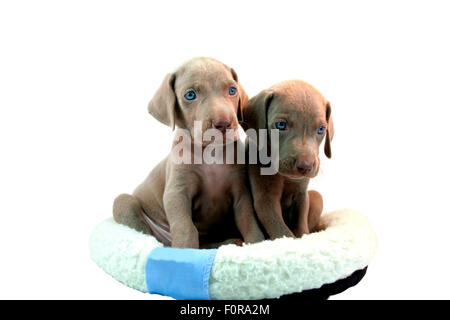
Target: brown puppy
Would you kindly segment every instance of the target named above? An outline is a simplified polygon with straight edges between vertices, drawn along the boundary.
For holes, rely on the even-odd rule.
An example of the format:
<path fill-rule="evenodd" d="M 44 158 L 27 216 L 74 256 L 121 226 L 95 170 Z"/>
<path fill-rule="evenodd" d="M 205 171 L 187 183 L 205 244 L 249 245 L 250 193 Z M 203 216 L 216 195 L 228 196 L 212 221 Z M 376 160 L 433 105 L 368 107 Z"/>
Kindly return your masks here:
<path fill-rule="evenodd" d="M 256 129 L 279 129 L 279 170 L 275 175 L 261 175 L 261 164 L 249 165 L 249 174 L 255 209 L 258 217 L 271 239 L 287 236 L 291 237 L 295 236 L 299 237 L 313 231 L 319 220 L 323 207 L 322 197 L 317 191 L 307 191 L 309 180 L 317 175 L 319 168 L 319 145 L 325 139 L 325 153 L 327 157 L 331 158 L 331 149 L 330 144 L 334 131 L 330 104 L 317 90 L 310 85 L 300 80 L 293 80 L 279 83 L 268 89 L 263 91 L 251 99 L 244 109 L 244 127 Z M 247 139 L 249 145 L 259 143 L 251 139 Z"/>
<path fill-rule="evenodd" d="M 204 152 L 212 143 L 202 141 L 202 134 L 211 128 L 222 137 L 228 137 L 223 143 L 217 142 L 223 152 L 223 159 L 227 156 L 226 144 L 236 151 L 238 144 L 238 117 L 248 98 L 238 81 L 235 71 L 218 61 L 210 58 L 194 58 L 184 64 L 173 73 L 168 74 L 148 106 L 148 110 L 156 119 L 172 128 L 178 127 L 172 149 L 177 151 L 172 153 L 156 166 L 144 182 L 134 191 L 133 195 L 123 194 L 116 198 L 113 208 L 113 214 L 116 221 L 143 232 L 152 234 L 167 246 L 186 248 L 210 247 L 231 237 L 240 237 L 239 231 L 245 242 L 263 241 L 264 237 L 258 226 L 252 205 L 251 196 L 246 183 L 247 177 L 244 164 L 206 164 L 201 157 L 195 162 L 194 150 Z M 200 143 L 190 140 L 180 138 L 179 132 L 187 132 L 188 138 L 197 138 Z M 181 154 L 190 163 L 176 163 L 175 158 Z M 201 121 L 199 130 L 195 130 L 194 121 Z M 230 136 L 226 135 L 227 129 L 231 132 Z M 239 232 L 233 234 L 237 227 Z M 184 148 L 180 153 L 180 146 Z"/>

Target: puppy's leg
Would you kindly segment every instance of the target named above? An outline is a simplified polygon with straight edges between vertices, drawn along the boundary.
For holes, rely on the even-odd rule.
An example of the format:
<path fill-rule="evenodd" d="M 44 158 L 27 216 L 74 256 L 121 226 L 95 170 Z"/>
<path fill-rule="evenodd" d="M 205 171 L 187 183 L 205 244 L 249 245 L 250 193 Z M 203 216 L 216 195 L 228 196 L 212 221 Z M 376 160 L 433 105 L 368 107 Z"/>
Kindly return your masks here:
<path fill-rule="evenodd" d="M 285 237 L 291 237 L 295 238 L 293 233 L 286 224 L 283 219 L 282 215 L 282 211 L 280 202 L 272 199 L 266 199 L 255 197 L 254 205 L 257 216 L 271 239 L 275 239 Z"/>
<path fill-rule="evenodd" d="M 115 200 L 113 206 L 113 216 L 115 221 L 121 224 L 125 225 L 143 233 L 147 234 L 151 234 L 148 228 L 141 218 L 143 214 L 141 205 L 139 201 L 133 196 L 128 194 L 120 194 Z"/>
<path fill-rule="evenodd" d="M 198 231 L 192 220 L 192 210 L 191 206 L 192 202 L 192 198 L 187 196 L 186 192 L 181 189 L 174 189 L 165 192 L 163 200 L 164 202 L 164 206 L 169 223 L 172 237 L 172 247 L 177 248 L 190 248 L 199 249 L 199 236 Z"/>
<path fill-rule="evenodd" d="M 308 191 L 309 201 L 308 224 L 309 232 L 311 232 L 318 231 L 318 227 L 320 219 L 323 209 L 323 200 L 321 194 L 318 192 L 313 190 L 309 190 L 311 191 Z"/>
<path fill-rule="evenodd" d="M 294 234 L 286 224 L 283 218 L 282 207 L 280 201 L 283 190 L 283 181 L 278 175 L 274 176 L 269 179 L 265 176 L 260 175 L 260 167 L 255 165 L 249 165 L 249 172 L 251 188 L 251 192 L 253 196 L 253 204 L 256 215 L 265 230 L 271 239 L 274 239 L 284 237 L 290 237 L 295 238 Z"/>
<path fill-rule="evenodd" d="M 298 211 L 298 223 L 295 232 L 294 232 L 297 237 L 300 237 L 304 234 L 308 234 L 315 231 L 318 231 L 318 226 L 323 208 L 323 202 L 321 194 L 318 191 L 311 190 L 306 193 L 302 193 L 298 195 L 299 204 Z"/>
<path fill-rule="evenodd" d="M 254 243 L 259 242 L 265 240 L 264 235 L 260 229 L 257 222 L 255 213 L 253 208 L 251 196 L 247 190 L 242 190 L 241 194 L 237 195 L 234 205 L 235 222 L 243 238 L 246 243 Z"/>
<path fill-rule="evenodd" d="M 170 176 L 167 182 L 163 197 L 164 210 L 169 223 L 171 236 L 172 236 L 172 247 L 179 248 L 199 248 L 199 234 L 197 229 L 192 220 L 192 202 L 199 185 L 197 176 L 187 170 L 183 170 L 178 167 L 179 170 L 174 169 L 170 174 Z"/>
<path fill-rule="evenodd" d="M 308 226 L 309 211 L 310 205 L 309 193 L 305 192 L 302 192 L 297 195 L 298 206 L 297 211 L 298 209 L 298 221 L 294 231 L 294 233 L 296 237 L 300 237 L 304 234 L 309 234 L 310 230 Z"/>

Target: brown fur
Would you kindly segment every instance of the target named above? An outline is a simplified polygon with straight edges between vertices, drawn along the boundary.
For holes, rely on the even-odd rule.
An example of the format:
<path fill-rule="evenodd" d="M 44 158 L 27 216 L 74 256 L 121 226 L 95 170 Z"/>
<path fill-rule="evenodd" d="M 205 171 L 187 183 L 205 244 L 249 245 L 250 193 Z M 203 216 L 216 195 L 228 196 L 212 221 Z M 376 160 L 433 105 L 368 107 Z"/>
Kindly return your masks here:
<path fill-rule="evenodd" d="M 146 220 L 145 215 L 170 234 L 172 241 L 165 241 L 165 245 L 184 248 L 214 247 L 226 239 L 242 235 L 245 242 L 255 242 L 265 239 L 257 224 L 247 183 L 245 165 L 231 164 L 174 164 L 168 156 L 154 168 L 145 181 L 130 195 L 124 194 L 116 198 L 113 209 L 114 219 L 137 230 L 158 236 Z M 248 97 L 238 81 L 235 71 L 218 61 L 210 58 L 195 58 L 183 64 L 176 72 L 167 75 L 148 106 L 148 112 L 161 122 L 172 128 L 188 129 L 192 137 L 194 121 L 203 120 L 202 131 L 215 127 L 217 123 L 226 121 L 235 132 L 233 143 L 236 149 L 239 142 L 237 138 L 238 121 L 243 107 L 248 102 Z M 190 102 L 183 97 L 188 90 L 196 90 L 197 98 Z M 232 96 L 227 93 L 230 86 L 237 87 L 237 94 Z M 203 150 L 208 144 L 202 144 Z M 188 145 L 191 150 L 194 145 Z"/>
<path fill-rule="evenodd" d="M 275 122 L 282 120 L 288 123 L 287 131 L 279 131 L 279 172 L 274 175 L 260 175 L 260 164 L 249 165 L 249 175 L 255 210 L 259 219 L 267 232 L 272 239 L 284 236 L 291 237 L 295 236 L 299 237 L 314 230 L 318 223 L 323 207 L 322 195 L 315 191 L 307 191 L 309 179 L 317 175 L 319 168 L 319 146 L 325 138 L 325 154 L 331 158 L 331 142 L 334 132 L 330 105 L 318 91 L 310 85 L 300 80 L 292 80 L 279 83 L 253 97 L 243 110 L 245 127 L 256 129 L 275 129 Z M 326 134 L 318 135 L 316 130 L 322 125 L 326 127 Z M 309 163 L 308 171 L 305 170 L 305 163 Z M 248 139 L 247 143 L 259 143 Z"/>

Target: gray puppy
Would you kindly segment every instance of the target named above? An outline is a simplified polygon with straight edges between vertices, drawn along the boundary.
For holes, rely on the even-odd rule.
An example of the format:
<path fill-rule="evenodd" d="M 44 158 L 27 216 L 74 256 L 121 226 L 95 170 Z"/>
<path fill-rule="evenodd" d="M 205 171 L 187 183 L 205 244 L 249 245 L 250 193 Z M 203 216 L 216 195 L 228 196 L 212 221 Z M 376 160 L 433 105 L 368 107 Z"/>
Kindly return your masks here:
<path fill-rule="evenodd" d="M 247 176 L 244 164 L 194 164 L 194 162 L 177 164 L 168 156 L 154 168 L 146 179 L 132 194 L 122 194 L 116 198 L 113 208 L 113 214 L 116 221 L 136 229 L 153 235 L 167 246 L 186 248 L 213 247 L 226 239 L 242 235 L 244 241 L 249 243 L 261 241 L 265 238 L 258 226 L 253 207 L 250 192 L 246 182 Z M 224 159 L 226 156 L 225 144 L 232 143 L 235 153 L 239 142 L 237 132 L 242 109 L 249 99 L 239 82 L 235 71 L 217 60 L 202 57 L 193 59 L 185 63 L 173 73 L 168 74 L 148 105 L 148 112 L 162 123 L 172 128 L 186 129 L 192 138 L 199 133 L 194 130 L 194 121 L 201 121 L 201 134 L 210 129 L 216 129 L 226 138 L 222 146 Z M 189 151 L 194 149 L 194 142 L 174 141 L 173 148 L 183 142 Z M 193 154 L 186 150 L 184 156 L 193 160 Z M 200 147 L 203 152 L 209 143 L 203 141 Z M 227 129 L 232 131 L 231 139 L 226 133 Z"/>
<path fill-rule="evenodd" d="M 272 240 L 284 236 L 291 237 L 299 237 L 314 230 L 318 224 L 323 207 L 322 195 L 315 191 L 307 191 L 309 180 L 317 175 L 319 168 L 319 145 L 325 139 L 325 153 L 327 157 L 331 157 L 331 142 L 334 132 L 330 103 L 312 86 L 300 80 L 292 80 L 279 83 L 268 89 L 261 92 L 250 100 L 244 109 L 244 127 L 256 129 L 279 129 L 279 170 L 275 175 L 260 175 L 261 163 L 249 165 L 249 175 L 255 210 L 260 221 Z M 259 142 L 247 139 L 250 144 Z"/>

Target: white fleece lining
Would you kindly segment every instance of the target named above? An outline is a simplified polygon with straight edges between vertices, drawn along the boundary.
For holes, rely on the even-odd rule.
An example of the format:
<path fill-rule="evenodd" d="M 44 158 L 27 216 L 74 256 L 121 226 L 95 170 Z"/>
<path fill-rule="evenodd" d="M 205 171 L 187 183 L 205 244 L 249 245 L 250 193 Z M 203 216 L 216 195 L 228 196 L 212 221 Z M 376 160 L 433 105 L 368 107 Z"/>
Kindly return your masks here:
<path fill-rule="evenodd" d="M 97 225 L 93 231 L 89 240 L 90 251 L 92 260 L 106 272 L 124 284 L 130 287 L 148 293 L 145 277 L 145 267 L 149 253 L 156 247 L 164 246 L 153 237 L 149 236 L 123 225 L 116 223 L 111 217 Z"/>
<path fill-rule="evenodd" d="M 212 267 L 209 286 L 211 299 L 250 299 L 277 298 L 282 295 L 320 287 L 324 284 L 331 283 L 347 277 L 355 271 L 368 265 L 376 251 L 377 245 L 375 233 L 368 219 L 362 214 L 356 211 L 346 209 L 332 212 L 322 215 L 321 223 L 325 230 L 304 236 L 300 239 L 284 238 L 239 247 L 235 245 L 222 246 L 218 250 Z M 148 292 L 145 280 L 145 265 L 149 254 L 154 248 L 162 246 L 154 237 L 141 233 L 108 219 L 97 226 L 92 233 L 90 240 L 91 257 L 98 265 L 115 278 L 128 286 L 144 292 Z"/>

